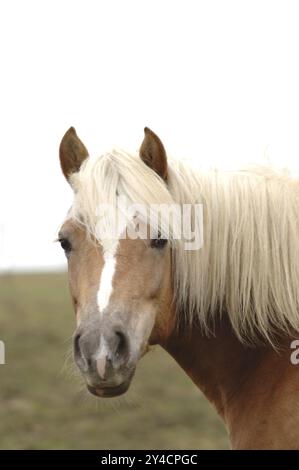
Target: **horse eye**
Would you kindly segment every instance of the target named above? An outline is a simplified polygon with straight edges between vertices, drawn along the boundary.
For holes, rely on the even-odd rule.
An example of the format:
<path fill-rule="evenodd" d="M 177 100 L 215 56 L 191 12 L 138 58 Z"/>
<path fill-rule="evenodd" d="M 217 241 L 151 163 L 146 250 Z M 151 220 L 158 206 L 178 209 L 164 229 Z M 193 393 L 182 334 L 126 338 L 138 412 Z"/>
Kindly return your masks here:
<path fill-rule="evenodd" d="M 66 253 L 69 253 L 70 252 L 72 248 L 71 244 L 68 239 L 63 238 L 61 238 L 57 241 L 59 241 L 61 246 Z"/>
<path fill-rule="evenodd" d="M 160 249 L 164 247 L 167 243 L 167 239 L 159 238 L 155 239 L 154 238 L 151 242 L 151 247 L 154 248 Z"/>

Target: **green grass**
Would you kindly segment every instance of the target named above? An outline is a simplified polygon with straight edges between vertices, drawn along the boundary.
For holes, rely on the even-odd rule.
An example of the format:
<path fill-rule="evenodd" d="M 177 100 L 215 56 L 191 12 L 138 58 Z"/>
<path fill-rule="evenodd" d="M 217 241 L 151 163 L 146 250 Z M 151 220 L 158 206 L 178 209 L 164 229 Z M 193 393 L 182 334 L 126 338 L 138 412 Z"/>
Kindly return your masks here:
<path fill-rule="evenodd" d="M 0 366 L 0 449 L 7 449 L 189 449 L 228 449 L 228 439 L 223 425 L 215 411 L 176 363 L 158 346 L 140 362 L 130 390 L 124 398 L 102 400 L 88 394 L 70 359 L 66 360 L 67 353 L 70 349 L 74 320 L 67 289 L 66 274 L 39 274 L 15 275 L 11 274 L 0 276 L 0 339 L 5 342 L 6 364 Z"/>

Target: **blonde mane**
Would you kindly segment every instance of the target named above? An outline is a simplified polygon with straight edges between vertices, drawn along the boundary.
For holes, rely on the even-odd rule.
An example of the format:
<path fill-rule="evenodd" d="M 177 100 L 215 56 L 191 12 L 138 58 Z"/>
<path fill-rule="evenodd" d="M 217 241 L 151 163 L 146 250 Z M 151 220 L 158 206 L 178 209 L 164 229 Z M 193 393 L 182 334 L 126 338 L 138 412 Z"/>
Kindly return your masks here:
<path fill-rule="evenodd" d="M 276 331 L 288 332 L 299 328 L 299 181 L 285 172 L 261 167 L 239 171 L 201 171 L 184 162 L 169 159 L 169 172 L 167 185 L 135 155 L 131 155 L 121 150 L 116 149 L 96 159 L 87 158 L 78 173 L 72 175 L 72 184 L 76 193 L 71 215 L 75 218 L 81 218 L 92 234 L 95 230 L 97 208 L 100 203 L 116 204 L 118 192 L 124 194 L 134 203 L 151 204 L 171 203 L 185 204 L 203 203 L 204 244 L 198 251 L 185 251 L 181 240 L 173 240 L 173 274 L 178 310 L 183 311 L 190 323 L 196 318 L 205 329 L 210 330 L 219 315 L 226 312 L 238 337 L 247 341 L 254 341 L 258 335 L 270 340 Z"/>

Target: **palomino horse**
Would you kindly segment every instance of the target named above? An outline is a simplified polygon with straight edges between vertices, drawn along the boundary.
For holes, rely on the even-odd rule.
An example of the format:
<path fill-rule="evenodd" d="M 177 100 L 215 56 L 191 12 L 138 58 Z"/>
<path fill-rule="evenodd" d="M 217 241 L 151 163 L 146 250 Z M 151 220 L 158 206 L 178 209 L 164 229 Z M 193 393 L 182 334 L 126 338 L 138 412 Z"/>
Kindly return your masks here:
<path fill-rule="evenodd" d="M 70 290 L 76 314 L 77 327 L 74 336 L 74 357 L 90 392 L 100 397 L 112 397 L 123 393 L 128 389 L 138 361 L 151 344 L 159 344 L 174 358 L 214 405 L 226 424 L 233 449 L 299 449 L 299 369 L 291 359 L 299 324 L 299 183 L 288 174 L 266 168 L 254 168 L 236 172 L 202 171 L 168 157 L 159 138 L 148 127 L 138 156 L 116 149 L 95 159 L 90 158 L 85 147 L 76 134 L 74 128 L 70 128 L 63 137 L 60 147 L 60 160 L 63 173 L 74 191 L 74 203 L 59 233 L 59 240 L 68 260 Z M 195 249 L 185 249 L 184 240 L 173 236 L 173 222 L 168 238 L 157 230 L 154 237 L 124 236 L 121 230 L 108 237 L 113 223 L 112 212 L 121 197 L 132 203 L 148 207 L 161 203 L 168 205 L 201 204 L 203 217 L 203 246 Z M 126 212 L 126 223 L 136 226 L 140 212 Z M 99 215 L 99 206 L 111 207 Z M 190 222 L 195 221 L 194 211 Z"/>

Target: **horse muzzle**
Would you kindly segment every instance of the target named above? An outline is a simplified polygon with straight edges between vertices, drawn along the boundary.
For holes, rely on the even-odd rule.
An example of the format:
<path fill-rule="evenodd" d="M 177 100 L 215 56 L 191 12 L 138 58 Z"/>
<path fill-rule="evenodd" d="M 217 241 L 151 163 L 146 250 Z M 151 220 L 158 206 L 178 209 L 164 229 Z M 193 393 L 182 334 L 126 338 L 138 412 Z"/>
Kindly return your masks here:
<path fill-rule="evenodd" d="M 74 337 L 74 358 L 77 365 L 85 380 L 88 390 L 93 394 L 100 397 L 112 397 L 125 393 L 129 387 L 132 378 L 134 374 L 136 364 L 131 359 L 130 343 L 128 338 L 122 327 L 118 325 L 106 331 L 99 329 L 93 322 L 84 326 L 82 323 L 77 330 Z"/>

